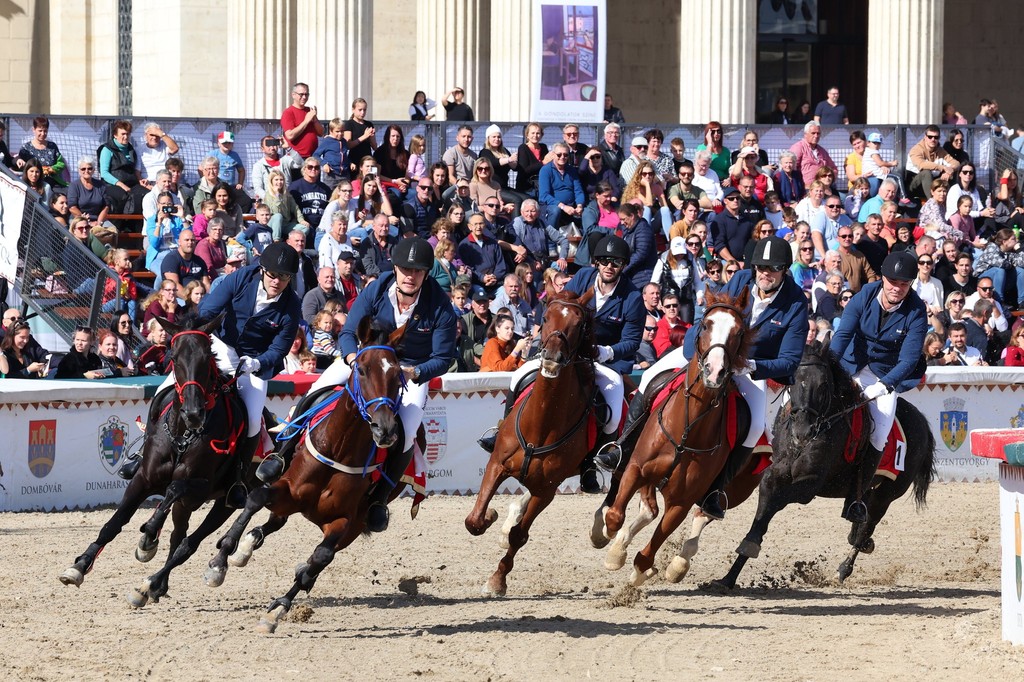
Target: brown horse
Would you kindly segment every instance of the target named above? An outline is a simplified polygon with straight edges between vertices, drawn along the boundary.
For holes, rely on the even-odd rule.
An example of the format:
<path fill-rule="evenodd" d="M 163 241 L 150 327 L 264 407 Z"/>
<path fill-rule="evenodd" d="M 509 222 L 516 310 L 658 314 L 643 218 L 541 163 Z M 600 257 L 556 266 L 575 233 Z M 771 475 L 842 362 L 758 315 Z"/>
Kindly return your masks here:
<path fill-rule="evenodd" d="M 651 540 L 635 557 L 631 582 L 637 587 L 657 572 L 652 566 L 658 550 L 708 488 L 723 466 L 730 450 L 726 424 L 730 394 L 736 390 L 731 375 L 745 366 L 751 334 L 743 313 L 748 303 L 749 293 L 745 290 L 738 298 L 709 294 L 693 357 L 681 373 L 684 378 L 682 386 L 671 394 L 647 423 L 630 460 L 623 471 L 615 501 L 605 512 L 605 538 L 614 539 L 605 562 L 606 569 L 616 570 L 624 564 L 628 545 L 638 532 L 658 516 L 657 493 L 660 488 L 665 501 L 666 511 Z M 627 528 L 623 527 L 625 508 L 637 490 L 641 490 L 641 515 Z M 745 434 L 741 422 L 737 431 Z"/>
<path fill-rule="evenodd" d="M 536 518 L 552 500 L 562 482 L 576 473 L 589 448 L 586 424 L 592 410 L 595 388 L 593 360 L 592 313 L 587 306 L 594 294 L 589 291 L 580 297 L 570 291 L 554 294 L 549 300 L 541 331 L 541 365 L 530 394 L 514 406 L 498 430 L 495 447 L 485 470 L 475 506 L 464 522 L 472 535 L 483 534 L 497 519 L 496 510 L 487 507 L 501 483 L 511 477 L 516 477 L 528 491 L 510 505 L 508 517 L 502 529 L 502 547 L 507 549 L 496 570 L 481 590 L 485 596 L 504 596 L 507 588 L 506 577 L 513 567 L 516 553 L 529 540 L 529 529 Z"/>
<path fill-rule="evenodd" d="M 356 355 L 351 376 L 329 415 L 321 421 L 313 420 L 307 428 L 291 464 L 279 480 L 270 485 L 258 488 L 249 495 L 245 508 L 218 545 L 219 552 L 210 562 L 204 577 L 209 586 L 216 587 L 223 583 L 229 562 L 236 567 L 246 566 L 254 550 L 262 546 L 266 536 L 280 529 L 291 515 L 301 513 L 322 530 L 323 539 L 306 561 L 297 568 L 293 585 L 285 595 L 274 600 L 259 623 L 260 631 L 272 633 L 300 591 L 311 591 L 319 574 L 330 564 L 336 553 L 351 544 L 364 529 L 372 480 L 370 474 L 381 467 L 374 462 L 377 448 L 389 448 L 400 442 L 401 430 L 397 415 L 403 386 L 403 374 L 394 348 L 404 334 L 405 326 L 390 333 L 368 317 L 360 323 L 357 331 L 361 349 Z M 267 522 L 242 536 L 252 516 L 263 506 L 271 511 Z M 399 484 L 391 494 L 395 498 L 402 488 Z"/>

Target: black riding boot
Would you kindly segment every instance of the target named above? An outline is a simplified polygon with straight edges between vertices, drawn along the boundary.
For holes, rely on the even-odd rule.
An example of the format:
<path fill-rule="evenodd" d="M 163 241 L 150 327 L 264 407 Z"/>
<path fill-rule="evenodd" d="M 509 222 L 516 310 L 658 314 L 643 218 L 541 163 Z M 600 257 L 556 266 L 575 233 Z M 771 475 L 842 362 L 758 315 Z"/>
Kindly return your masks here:
<path fill-rule="evenodd" d="M 701 511 L 707 516 L 713 519 L 722 520 L 725 516 L 725 510 L 720 506 L 719 498 L 727 485 L 735 476 L 748 460 L 752 452 L 753 448 L 740 445 L 736 447 L 731 451 L 723 468 L 711 485 L 707 494 L 701 505 Z"/>
<path fill-rule="evenodd" d="M 598 473 L 594 454 L 588 454 L 581 463 L 579 468 L 580 482 L 580 490 L 585 493 L 592 494 L 598 494 L 603 492 L 603 487 L 598 477 Z M 597 441 L 594 452 L 599 452 L 604 448 L 614 442 L 614 435 L 599 432 L 597 436 Z"/>
<path fill-rule="evenodd" d="M 503 422 L 507 418 L 515 404 L 521 392 L 524 382 L 520 382 L 518 386 L 510 392 L 507 398 L 502 419 L 493 427 L 487 430 L 484 435 L 479 438 L 477 442 L 480 447 L 488 453 L 493 453 L 496 443 L 496 439 L 498 431 Z"/>
<path fill-rule="evenodd" d="M 248 496 L 248 491 L 244 482 L 245 473 L 262 438 L 262 433 L 258 431 L 256 435 L 243 437 L 238 443 L 238 458 L 235 481 L 228 490 L 225 497 L 225 503 L 229 508 L 239 509 L 244 507 Z"/>
<path fill-rule="evenodd" d="M 282 475 L 291 461 L 303 430 L 299 429 L 292 434 L 286 441 L 278 443 L 277 450 L 266 457 L 260 464 L 255 473 L 258 480 L 269 485 L 278 480 Z M 292 416 L 301 416 L 310 408 L 317 398 L 321 398 L 326 395 L 317 391 L 315 395 L 311 392 L 303 396 L 292 412 Z"/>
<path fill-rule="evenodd" d="M 858 470 L 858 479 L 854 484 L 858 487 L 851 496 L 855 498 L 841 515 L 852 523 L 864 523 L 868 521 L 868 510 L 863 498 L 877 469 L 882 457 L 882 452 L 869 444 L 864 449 L 860 466 Z"/>
<path fill-rule="evenodd" d="M 383 475 L 378 481 L 370 494 L 370 503 L 367 513 L 366 528 L 371 532 L 375 533 L 382 532 L 388 528 L 389 523 L 388 498 L 407 468 L 413 456 L 413 447 L 403 452 L 389 452 L 384 465 Z"/>
<path fill-rule="evenodd" d="M 622 466 L 628 461 L 648 419 L 647 403 L 645 396 L 637 392 L 629 404 L 626 423 L 619 439 L 611 442 L 599 450 L 596 459 L 598 466 L 607 471 L 613 471 Z"/>

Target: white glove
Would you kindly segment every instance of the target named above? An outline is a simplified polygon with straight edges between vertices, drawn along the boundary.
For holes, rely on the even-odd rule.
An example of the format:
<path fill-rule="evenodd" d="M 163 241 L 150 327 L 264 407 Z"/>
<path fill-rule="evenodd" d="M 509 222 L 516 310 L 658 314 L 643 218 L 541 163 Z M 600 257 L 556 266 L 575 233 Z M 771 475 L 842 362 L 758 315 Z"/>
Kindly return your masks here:
<path fill-rule="evenodd" d="M 866 400 L 872 400 L 889 394 L 889 391 L 885 385 L 880 382 L 877 382 L 867 387 L 863 392 Z"/>
<path fill-rule="evenodd" d="M 600 363 L 605 363 L 613 359 L 614 355 L 614 352 L 610 346 L 597 346 L 597 361 Z"/>
<path fill-rule="evenodd" d="M 748 359 L 744 367 L 740 369 L 737 373 L 740 376 L 753 374 L 756 370 L 756 362 L 752 359 Z"/>
<path fill-rule="evenodd" d="M 239 368 L 239 372 L 242 374 L 252 374 L 257 373 L 261 370 L 261 365 L 258 359 L 253 358 L 246 356 L 240 357 Z"/>

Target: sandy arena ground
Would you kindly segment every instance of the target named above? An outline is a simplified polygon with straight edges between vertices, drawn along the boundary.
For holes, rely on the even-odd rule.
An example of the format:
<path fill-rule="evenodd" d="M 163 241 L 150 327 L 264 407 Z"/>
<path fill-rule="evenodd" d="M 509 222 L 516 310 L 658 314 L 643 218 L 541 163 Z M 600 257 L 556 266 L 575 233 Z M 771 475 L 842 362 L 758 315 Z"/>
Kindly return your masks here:
<path fill-rule="evenodd" d="M 603 569 L 603 552 L 590 547 L 586 536 L 597 497 L 560 495 L 538 522 L 509 580 L 508 598 L 493 601 L 480 597 L 480 587 L 497 565 L 499 523 L 479 539 L 469 536 L 462 524 L 473 498 L 430 498 L 415 522 L 408 519 L 408 499 L 396 503 L 391 530 L 339 554 L 308 597 L 300 596 L 290 618 L 270 637 L 253 630 L 264 607 L 290 586 L 294 566 L 308 556 L 320 536 L 312 525 L 298 517 L 265 544 L 246 569 L 231 568 L 221 589 L 206 588 L 200 576 L 213 551 L 213 538 L 171 577 L 170 595 L 138 611 L 128 607 L 124 595 L 157 567 L 137 563 L 132 554 L 146 510 L 138 513 L 126 532 L 108 547 L 80 589 L 61 585 L 56 578 L 92 540 L 111 511 L 0 515 L 0 677 L 11 680 L 101 679 L 308 680 L 312 674 L 337 679 L 531 680 L 562 679 L 841 680 L 1021 679 L 1024 651 L 1000 640 L 997 484 L 933 484 L 928 509 L 917 515 L 910 500 L 898 501 L 876 533 L 877 551 L 859 559 L 854 575 L 840 588 L 834 571 L 848 550 L 838 501 L 823 500 L 784 511 L 770 529 L 761 557 L 749 563 L 735 592 L 725 595 L 699 585 L 724 574 L 755 510 L 751 502 L 709 527 L 690 576 L 678 585 L 667 584 L 660 575 L 636 592 L 624 589 L 630 565 L 615 574 Z M 495 505 L 504 519 L 510 497 Z M 663 568 L 670 556 L 664 549 L 657 564 Z"/>

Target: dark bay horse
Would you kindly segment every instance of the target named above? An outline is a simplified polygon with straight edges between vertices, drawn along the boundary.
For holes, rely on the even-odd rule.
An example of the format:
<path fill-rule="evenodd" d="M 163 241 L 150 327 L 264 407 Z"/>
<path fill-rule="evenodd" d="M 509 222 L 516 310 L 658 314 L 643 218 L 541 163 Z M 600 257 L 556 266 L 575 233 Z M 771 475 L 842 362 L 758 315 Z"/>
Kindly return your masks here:
<path fill-rule="evenodd" d="M 139 561 L 148 562 L 156 555 L 159 534 L 168 515 L 172 515 L 173 525 L 166 564 L 128 596 L 131 606 L 142 607 L 151 599 L 155 602 L 167 593 L 169 572 L 193 555 L 201 541 L 223 524 L 234 511 L 225 505 L 224 497 L 229 487 L 236 481 L 240 463 L 234 447 L 246 434 L 246 411 L 231 380 L 225 379 L 217 369 L 209 334 L 220 327 L 223 315 L 196 329 L 183 328 L 159 318 L 159 322 L 172 336 L 170 343 L 175 388 L 157 396 L 150 406 L 141 466 L 132 478 L 115 513 L 102 528 L 97 539 L 59 578 L 65 585 L 81 586 L 101 550 L 117 536 L 144 500 L 153 495 L 163 495 L 163 499 L 141 529 L 142 534 L 135 555 Z M 194 532 L 186 537 L 190 515 L 210 499 L 215 502 L 204 520 Z"/>
<path fill-rule="evenodd" d="M 745 322 L 744 312 L 750 294 L 746 289 L 738 298 L 709 294 L 693 357 L 683 370 L 684 381 L 651 416 L 640 436 L 631 458 L 623 470 L 614 502 L 604 511 L 604 536 L 612 541 L 605 563 L 606 568 L 617 571 L 625 562 L 627 547 L 637 533 L 658 516 L 657 493 L 660 488 L 664 498 L 666 510 L 648 545 L 635 556 L 631 582 L 637 587 L 657 572 L 653 565 L 657 551 L 705 493 L 723 466 L 731 448 L 730 437 L 742 440 L 749 426 L 739 419 L 732 434 L 727 433 L 729 395 L 737 390 L 731 376 L 745 366 L 752 333 Z M 624 524 L 626 506 L 639 489 L 641 493 L 640 516 L 627 528 Z M 744 401 L 736 394 L 737 413 L 747 414 Z"/>
<path fill-rule="evenodd" d="M 511 503 L 508 516 L 503 526 L 501 545 L 507 549 L 496 570 L 481 590 L 485 596 L 504 596 L 507 588 L 507 575 L 513 568 L 516 554 L 528 541 L 530 527 L 539 514 L 549 505 L 562 481 L 576 474 L 589 449 L 587 423 L 592 411 L 595 389 L 593 359 L 592 312 L 587 306 L 593 296 L 592 290 L 580 297 L 569 291 L 550 296 L 541 331 L 540 368 L 530 394 L 514 406 L 498 429 L 495 447 L 486 466 L 474 507 L 465 520 L 466 527 L 473 536 L 483 534 L 497 519 L 497 512 L 488 506 L 501 483 L 515 477 L 528 491 Z"/>
<path fill-rule="evenodd" d="M 870 414 L 863 410 L 860 440 L 851 445 L 857 453 L 851 462 L 845 455 L 853 421 L 852 410 L 864 404 L 861 392 L 827 346 L 814 342 L 806 348 L 791 389 L 789 404 L 780 410 L 775 421 L 772 465 L 766 470 L 759 486 L 758 508 L 749 532 L 736 551 L 738 555 L 727 575 L 720 582 L 731 589 L 748 559 L 758 557 L 763 538 L 774 515 L 792 503 L 806 504 L 816 497 L 842 498 L 848 501 L 853 484 L 860 475 L 862 452 L 871 428 Z M 849 576 L 859 553 L 871 553 L 874 549 L 873 532 L 893 501 L 901 497 L 913 484 L 915 502 L 919 509 L 925 505 L 930 482 L 934 476 L 934 439 L 927 420 L 913 405 L 901 398 L 897 404 L 897 417 L 903 426 L 907 438 L 903 469 L 894 480 L 886 476 L 874 475 L 864 499 L 868 509 L 868 522 L 853 525 L 847 538 L 852 550 L 837 570 L 840 583 Z"/>
<path fill-rule="evenodd" d="M 368 317 L 360 322 L 357 333 L 360 343 L 350 378 L 325 419 L 311 421 L 295 451 L 294 459 L 281 478 L 269 486 L 261 486 L 250 493 L 244 509 L 218 544 L 219 551 L 210 562 L 204 577 L 210 587 L 223 584 L 228 564 L 244 567 L 268 535 L 282 528 L 291 515 L 300 513 L 321 529 L 324 538 L 306 561 L 297 568 L 293 585 L 285 595 L 274 600 L 259 623 L 259 631 L 272 634 L 300 591 L 311 591 L 319 575 L 332 561 L 336 553 L 351 544 L 364 531 L 373 472 L 382 467 L 374 462 L 378 449 L 401 445 L 401 429 L 397 413 L 405 383 L 395 348 L 405 331 L 404 326 L 397 330 L 385 329 Z M 267 521 L 242 536 L 251 518 L 264 506 L 271 512 Z M 390 496 L 397 497 L 403 486 L 398 484 Z"/>

